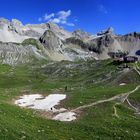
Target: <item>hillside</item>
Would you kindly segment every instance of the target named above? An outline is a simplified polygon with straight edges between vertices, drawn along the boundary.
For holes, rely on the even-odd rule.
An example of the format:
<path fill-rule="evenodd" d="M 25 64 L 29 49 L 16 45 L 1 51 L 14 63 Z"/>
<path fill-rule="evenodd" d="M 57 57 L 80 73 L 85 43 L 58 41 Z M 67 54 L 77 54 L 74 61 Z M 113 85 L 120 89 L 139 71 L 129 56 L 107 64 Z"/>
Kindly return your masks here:
<path fill-rule="evenodd" d="M 123 103 L 120 100 L 123 96 L 119 99 L 103 102 L 99 104 L 76 111 L 76 120 L 71 122 L 60 122 L 51 120 L 49 112 L 42 111 L 23 108 L 14 105 L 14 101 L 21 95 L 28 95 L 37 93 L 45 96 L 58 93 L 67 95 L 67 98 L 59 104 L 58 108 L 63 107 L 72 110 L 82 106 L 114 97 L 114 96 L 123 94 L 133 90 L 140 84 L 140 79 L 138 73 L 133 68 L 133 63 L 130 69 L 118 69 L 118 66 L 112 64 L 112 60 L 94 61 L 90 61 L 72 62 L 65 61 L 61 62 L 46 63 L 46 61 L 34 61 L 34 63 L 30 63 L 14 67 L 6 65 L 1 65 L 0 70 L 0 103 L 1 101 L 0 110 L 0 139 L 13 140 L 17 139 L 40 140 L 62 139 L 73 139 L 80 140 L 84 138 L 85 140 L 100 139 L 122 139 L 139 139 L 139 127 L 140 119 L 139 117 L 127 102 Z M 135 100 L 139 98 L 138 91 L 130 95 L 132 101 L 131 103 L 135 106 L 139 101 L 135 102 Z M 126 85 L 121 86 L 125 81 Z M 67 86 L 67 90 L 63 89 Z"/>

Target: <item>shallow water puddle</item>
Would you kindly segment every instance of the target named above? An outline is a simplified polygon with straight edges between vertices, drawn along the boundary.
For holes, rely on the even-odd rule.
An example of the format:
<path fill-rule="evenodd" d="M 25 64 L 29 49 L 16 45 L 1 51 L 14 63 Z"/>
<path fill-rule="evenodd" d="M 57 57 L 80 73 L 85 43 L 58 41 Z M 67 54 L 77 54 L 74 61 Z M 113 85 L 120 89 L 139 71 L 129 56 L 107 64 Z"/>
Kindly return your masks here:
<path fill-rule="evenodd" d="M 57 105 L 59 105 L 60 101 L 61 101 L 65 99 L 66 99 L 66 95 L 64 94 L 50 94 L 50 95 L 45 97 L 39 94 L 32 94 L 30 95 L 24 95 L 20 97 L 21 98 L 17 100 L 16 99 L 15 104 L 21 107 L 29 108 L 34 109 L 40 110 L 53 112 L 54 113 L 58 115 L 56 115 L 51 119 L 62 121 L 71 121 L 76 119 L 75 115 L 77 115 L 73 112 L 65 112 L 68 110 L 63 108 L 57 109 L 54 107 Z"/>

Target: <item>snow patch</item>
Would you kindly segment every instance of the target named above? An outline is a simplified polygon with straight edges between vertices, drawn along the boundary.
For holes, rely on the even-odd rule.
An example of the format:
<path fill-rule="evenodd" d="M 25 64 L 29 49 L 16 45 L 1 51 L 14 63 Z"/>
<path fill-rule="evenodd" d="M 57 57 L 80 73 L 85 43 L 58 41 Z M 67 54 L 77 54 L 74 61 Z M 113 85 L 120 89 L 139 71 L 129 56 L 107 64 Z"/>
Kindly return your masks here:
<path fill-rule="evenodd" d="M 62 99 L 63 101 L 66 97 L 66 95 L 62 94 L 52 94 L 46 97 L 41 96 L 43 95 L 37 94 L 34 94 L 30 95 L 24 95 L 20 97 L 20 99 L 15 101 L 15 104 L 21 107 L 25 107 L 39 110 L 53 111 L 53 109 L 55 113 L 57 110 L 53 107 L 59 104 Z"/>
<path fill-rule="evenodd" d="M 50 94 L 49 96 L 45 97 L 39 94 L 34 94 L 30 95 L 24 95 L 20 97 L 21 98 L 17 100 L 16 99 L 15 104 L 21 107 L 29 108 L 34 109 L 46 111 L 50 111 L 50 112 L 54 113 L 55 116 L 51 118 L 54 120 L 62 121 L 66 122 L 67 120 L 68 122 L 71 121 L 76 120 L 76 114 L 74 112 L 70 112 L 70 110 L 68 113 L 67 109 L 63 108 L 57 109 L 54 107 L 59 104 L 62 99 L 63 101 L 66 97 L 66 95 L 62 94 Z"/>
<path fill-rule="evenodd" d="M 63 112 L 65 113 L 60 113 L 53 118 L 55 120 L 62 121 L 66 121 L 64 122 L 68 121 L 66 122 L 76 120 L 76 116 L 75 118 L 76 114 L 73 112 Z"/>
<path fill-rule="evenodd" d="M 121 83 L 120 86 L 122 86 L 126 85 L 126 83 Z"/>

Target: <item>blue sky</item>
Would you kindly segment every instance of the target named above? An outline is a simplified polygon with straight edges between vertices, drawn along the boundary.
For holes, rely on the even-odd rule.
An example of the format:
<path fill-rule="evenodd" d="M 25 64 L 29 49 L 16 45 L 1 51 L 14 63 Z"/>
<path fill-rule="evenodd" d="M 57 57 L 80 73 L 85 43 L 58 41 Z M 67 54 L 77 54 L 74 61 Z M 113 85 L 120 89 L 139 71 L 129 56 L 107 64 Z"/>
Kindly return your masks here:
<path fill-rule="evenodd" d="M 111 26 L 114 28 L 116 33 L 120 34 L 124 34 L 126 33 L 135 31 L 140 32 L 140 0 L 1 0 L 0 16 L 6 18 L 10 19 L 15 18 L 21 20 L 24 24 L 31 23 L 38 23 L 51 21 L 57 23 L 65 28 L 71 31 L 77 29 L 82 29 L 92 33 L 95 33 L 99 31 L 107 28 Z"/>

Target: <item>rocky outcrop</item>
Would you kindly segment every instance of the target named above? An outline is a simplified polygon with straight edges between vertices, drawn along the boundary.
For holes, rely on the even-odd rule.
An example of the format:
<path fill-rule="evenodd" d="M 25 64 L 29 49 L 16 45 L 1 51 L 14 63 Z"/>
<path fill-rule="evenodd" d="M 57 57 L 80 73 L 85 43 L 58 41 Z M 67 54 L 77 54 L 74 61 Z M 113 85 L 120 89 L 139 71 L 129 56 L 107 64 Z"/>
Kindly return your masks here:
<path fill-rule="evenodd" d="M 68 58 L 68 55 L 67 57 L 63 50 L 64 48 L 64 46 L 63 41 L 59 38 L 60 37 L 56 35 L 53 31 L 49 29 L 50 30 L 45 31 L 45 33 L 41 36 L 39 40 L 40 40 L 40 41 L 43 45 L 45 49 L 46 53 L 50 58 L 52 60 L 58 61 L 65 60 L 70 60 L 70 58 Z"/>
<path fill-rule="evenodd" d="M 67 60 L 71 61 L 79 59 L 85 59 L 90 58 L 92 57 L 89 52 L 90 51 L 86 50 L 86 45 L 84 49 L 84 44 L 87 45 L 83 41 L 79 39 L 75 40 L 77 39 L 73 37 L 70 38 L 62 39 L 51 30 L 47 30 L 43 35 L 42 37 L 41 35 L 40 41 L 43 45 L 48 53 L 49 57 L 53 60 L 59 61 L 62 60 Z"/>
<path fill-rule="evenodd" d="M 43 57 L 42 53 L 35 47 L 37 46 L 29 45 L 24 45 L 16 43 L 4 43 L 0 42 L 0 63 L 4 64 L 15 65 L 23 63 L 26 63 L 32 60 L 32 58 L 42 59 Z"/>

